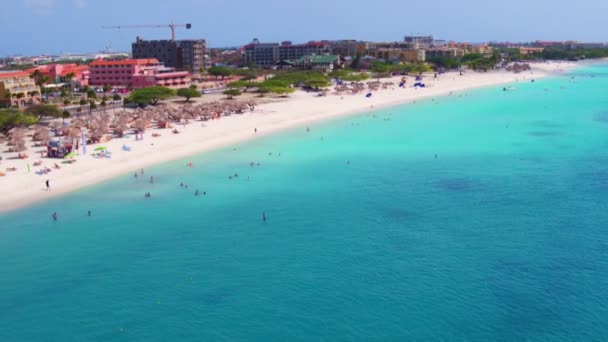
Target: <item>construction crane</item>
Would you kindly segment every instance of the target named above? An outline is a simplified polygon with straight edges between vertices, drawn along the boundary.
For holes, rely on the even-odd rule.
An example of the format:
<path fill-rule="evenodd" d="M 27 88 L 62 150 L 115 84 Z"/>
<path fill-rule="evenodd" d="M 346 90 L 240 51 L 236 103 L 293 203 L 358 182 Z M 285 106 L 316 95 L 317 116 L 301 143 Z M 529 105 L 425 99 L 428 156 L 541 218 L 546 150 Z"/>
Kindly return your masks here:
<path fill-rule="evenodd" d="M 168 27 L 170 28 L 172 33 L 172 37 L 171 40 L 175 42 L 176 34 L 176 28 L 181 27 L 183 27 L 187 29 L 191 29 L 192 25 L 190 23 L 184 24 L 178 24 L 170 23 L 172 24 L 158 25 L 128 25 L 106 26 L 102 26 L 102 29 L 124 29 L 147 28 L 164 28 Z"/>

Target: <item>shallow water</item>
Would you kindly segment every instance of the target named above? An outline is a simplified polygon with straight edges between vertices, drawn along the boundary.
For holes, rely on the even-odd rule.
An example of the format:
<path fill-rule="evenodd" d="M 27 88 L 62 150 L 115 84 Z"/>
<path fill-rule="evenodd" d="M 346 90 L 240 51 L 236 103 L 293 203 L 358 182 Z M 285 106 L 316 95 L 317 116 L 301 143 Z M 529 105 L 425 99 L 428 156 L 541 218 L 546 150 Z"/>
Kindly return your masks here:
<path fill-rule="evenodd" d="M 458 340 L 462 341 L 561 340 L 603 340 L 608 338 L 608 259 L 608 126 L 607 65 L 593 65 L 564 76 L 514 85 L 517 90 L 504 92 L 498 87 L 462 93 L 313 126 L 309 132 L 302 128 L 146 170 L 145 176 L 134 180 L 130 175 L 0 217 L 0 341 L 261 340 Z M 57 210 L 60 219 L 53 223 L 49 215 Z M 153 186 L 146 181 L 151 174 L 155 179 Z M 207 195 L 194 196 L 196 188 Z"/>

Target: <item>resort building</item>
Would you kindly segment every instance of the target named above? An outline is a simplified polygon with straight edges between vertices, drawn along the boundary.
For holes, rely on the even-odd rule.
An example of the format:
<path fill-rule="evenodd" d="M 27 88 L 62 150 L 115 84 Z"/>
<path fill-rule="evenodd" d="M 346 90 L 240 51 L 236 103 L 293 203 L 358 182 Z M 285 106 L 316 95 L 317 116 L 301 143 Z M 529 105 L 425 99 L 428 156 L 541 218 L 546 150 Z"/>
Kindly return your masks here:
<path fill-rule="evenodd" d="M 279 60 L 279 55 L 278 48 L 280 44 L 276 43 L 260 43 L 258 39 L 254 39 L 254 41 L 248 45 L 244 46 L 244 64 L 249 65 L 251 64 L 262 67 L 269 67 L 275 65 Z"/>
<path fill-rule="evenodd" d="M 315 71 L 324 73 L 328 73 L 336 69 L 343 69 L 345 61 L 343 57 L 336 55 L 310 55 L 304 56 L 296 60 L 282 60 L 277 64 L 277 68 L 282 70 L 291 69 Z"/>
<path fill-rule="evenodd" d="M 410 44 L 410 46 L 414 49 L 426 49 L 430 48 L 434 46 L 434 39 L 432 35 L 427 35 L 429 36 L 405 36 L 404 38 L 404 42 Z"/>
<path fill-rule="evenodd" d="M 387 61 L 391 61 L 411 63 L 424 62 L 426 59 L 426 55 L 425 50 L 408 49 L 398 48 L 377 48 L 369 51 L 368 55 Z"/>
<path fill-rule="evenodd" d="M 94 86 L 99 86 L 108 85 L 113 87 L 130 88 L 140 88 L 154 86 L 158 85 L 168 87 L 185 87 L 191 85 L 191 79 L 188 71 L 178 71 L 174 68 L 166 67 L 156 59 L 126 59 L 128 60 L 109 61 L 99 60 L 95 61 L 90 64 L 91 72 L 90 84 Z"/>
<path fill-rule="evenodd" d="M 271 67 L 283 60 L 294 60 L 309 55 L 325 55 L 331 53 L 331 47 L 329 43 L 325 42 L 310 42 L 303 44 L 293 44 L 288 41 L 280 43 L 261 43 L 255 38 L 252 43 L 244 46 L 244 64 L 251 64 L 263 67 Z"/>
<path fill-rule="evenodd" d="M 435 48 L 425 49 L 425 55 L 426 59 L 439 58 L 459 58 L 464 56 L 466 52 L 463 49 L 446 47 Z"/>
<path fill-rule="evenodd" d="M 41 101 L 41 93 L 40 88 L 36 85 L 34 80 L 30 77 L 30 73 L 26 71 L 10 71 L 6 72 L 0 72 L 0 102 L 3 106 L 23 108 L 28 105 L 35 104 L 39 104 Z"/>
<path fill-rule="evenodd" d="M 47 65 L 43 65 L 27 70 L 30 74 L 32 74 L 37 71 L 40 75 L 49 79 L 51 83 L 57 84 L 64 83 L 71 83 L 80 86 L 86 86 L 89 84 L 90 72 L 88 65 L 66 64 L 49 64 Z"/>
<path fill-rule="evenodd" d="M 205 68 L 206 41 L 201 39 L 195 40 L 152 40 L 148 41 L 138 36 L 136 42 L 132 43 L 132 55 L 134 59 L 147 59 L 154 58 L 165 64 L 168 67 L 195 72 Z"/>
<path fill-rule="evenodd" d="M 519 47 L 519 53 L 522 55 L 526 55 L 538 53 L 542 53 L 544 50 L 544 48 L 540 47 Z"/>
<path fill-rule="evenodd" d="M 191 83 L 191 79 L 189 73 L 186 71 L 176 71 L 176 69 L 162 66 L 151 66 L 140 68 L 139 73 L 132 75 L 132 87 L 136 89 L 154 86 L 161 86 L 171 88 L 179 88 L 188 87 Z"/>
<path fill-rule="evenodd" d="M 354 40 L 339 40 L 337 41 L 333 41 L 327 42 L 330 46 L 332 53 L 338 55 L 345 57 L 355 57 L 358 55 L 364 55 L 368 49 L 368 43 Z"/>

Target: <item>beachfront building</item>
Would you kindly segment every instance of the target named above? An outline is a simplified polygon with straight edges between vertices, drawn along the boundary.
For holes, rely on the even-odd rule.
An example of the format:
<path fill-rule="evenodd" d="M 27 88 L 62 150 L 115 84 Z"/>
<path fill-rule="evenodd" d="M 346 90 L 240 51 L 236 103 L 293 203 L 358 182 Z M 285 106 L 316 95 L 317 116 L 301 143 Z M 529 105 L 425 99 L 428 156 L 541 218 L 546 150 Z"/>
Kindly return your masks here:
<path fill-rule="evenodd" d="M 330 46 L 332 53 L 338 55 L 345 57 L 355 57 L 358 55 L 365 55 L 368 49 L 368 43 L 354 40 L 339 40 L 337 41 L 329 41 L 328 43 Z"/>
<path fill-rule="evenodd" d="M 178 40 L 174 41 L 170 40 L 145 40 L 138 36 L 132 46 L 132 55 L 134 59 L 149 59 L 154 58 L 158 60 L 168 67 L 196 72 L 205 68 L 206 41 L 202 39 L 192 40 Z"/>
<path fill-rule="evenodd" d="M 68 64 L 51 64 L 38 66 L 27 70 L 31 75 L 37 70 L 41 77 L 47 77 L 51 83 L 55 84 L 70 83 L 79 86 L 86 86 L 89 84 L 90 72 L 88 65 L 79 65 L 70 63 Z"/>
<path fill-rule="evenodd" d="M 278 48 L 280 44 L 276 43 L 261 43 L 258 39 L 254 39 L 252 43 L 244 46 L 244 53 L 243 53 L 245 65 L 253 65 L 261 67 L 270 67 L 276 64 L 279 60 L 279 55 Z"/>
<path fill-rule="evenodd" d="M 519 47 L 519 53 L 522 55 L 526 55 L 538 53 L 542 53 L 544 50 L 544 48 L 540 47 Z"/>
<path fill-rule="evenodd" d="M 190 74 L 186 71 L 178 71 L 174 68 L 162 66 L 151 66 L 147 67 L 142 67 L 137 74 L 134 74 L 131 79 L 131 84 L 134 89 L 156 86 L 161 86 L 171 88 L 181 88 L 188 87 L 191 83 Z"/>
<path fill-rule="evenodd" d="M 466 52 L 465 50 L 458 48 L 442 47 L 435 48 L 425 49 L 425 55 L 426 59 L 439 58 L 459 58 L 464 56 Z"/>
<path fill-rule="evenodd" d="M 328 73 L 336 69 L 342 69 L 344 66 L 344 58 L 337 55 L 307 55 L 309 56 L 304 56 L 292 62 L 293 68 L 300 70 L 305 70 L 316 71 L 324 73 Z"/>
<path fill-rule="evenodd" d="M 329 43 L 325 42 L 310 42 L 303 44 L 293 44 L 288 41 L 280 43 L 261 43 L 256 38 L 249 44 L 244 46 L 244 64 L 249 65 L 254 65 L 264 67 L 274 67 L 279 61 L 288 60 L 295 60 L 308 55 L 325 55 L 331 53 L 331 47 Z"/>
<path fill-rule="evenodd" d="M 305 56 L 314 55 L 326 55 L 331 53 L 331 48 L 329 44 L 325 42 L 310 42 L 303 44 L 293 44 L 289 41 L 285 41 L 278 47 L 279 55 L 279 60 L 289 60 L 298 59 Z"/>
<path fill-rule="evenodd" d="M 414 49 L 426 49 L 430 48 L 434 46 L 434 39 L 432 35 L 427 35 L 425 36 L 405 36 L 404 38 L 404 42 L 408 44 Z"/>
<path fill-rule="evenodd" d="M 129 88 L 139 88 L 157 85 L 172 87 L 182 87 L 190 85 L 191 81 L 188 71 L 178 71 L 174 68 L 166 67 L 156 59 L 132 59 L 108 61 L 104 60 L 98 60 L 91 63 L 90 66 L 91 73 L 90 84 L 94 86 L 99 86 L 108 85 L 112 87 Z"/>
<path fill-rule="evenodd" d="M 0 104 L 7 107 L 17 107 L 22 108 L 28 105 L 41 103 L 41 92 L 40 87 L 36 85 L 34 80 L 30 77 L 30 73 L 26 71 L 8 71 L 6 72 L 0 72 Z"/>
<path fill-rule="evenodd" d="M 426 55 L 425 50 L 420 50 L 404 48 L 386 47 L 381 47 L 369 51 L 368 55 L 374 57 L 378 59 L 382 59 L 386 61 L 402 62 L 409 63 L 413 63 L 424 62 L 426 59 Z"/>

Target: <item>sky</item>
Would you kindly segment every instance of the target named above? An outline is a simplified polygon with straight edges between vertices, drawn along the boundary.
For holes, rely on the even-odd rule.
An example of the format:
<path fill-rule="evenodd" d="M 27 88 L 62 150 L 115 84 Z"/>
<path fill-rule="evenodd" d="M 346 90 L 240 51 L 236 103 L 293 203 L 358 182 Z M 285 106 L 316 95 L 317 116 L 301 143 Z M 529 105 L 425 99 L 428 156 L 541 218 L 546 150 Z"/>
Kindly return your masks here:
<path fill-rule="evenodd" d="M 210 47 L 241 46 L 256 38 L 263 42 L 277 42 L 289 40 L 295 43 L 325 39 L 352 39 L 378 41 L 401 41 L 406 34 L 432 34 L 438 39 L 468 42 L 503 41 L 570 40 L 608 42 L 608 31 L 603 28 L 605 15 L 608 11 L 608 0 L 459 0 L 414 1 L 410 0 L 312 0 L 296 1 L 274 0 L 7 0 L 1 0 L 0 23 L 2 34 L 0 49 L 0 56 L 19 55 L 57 54 L 71 52 L 95 52 L 104 50 L 111 45 L 112 51 L 130 51 L 130 45 L 137 35 L 148 39 L 170 39 L 170 28 L 156 28 L 109 30 L 101 29 L 105 25 L 122 25 L 192 23 L 192 30 L 177 29 L 177 39 L 204 38 Z"/>

